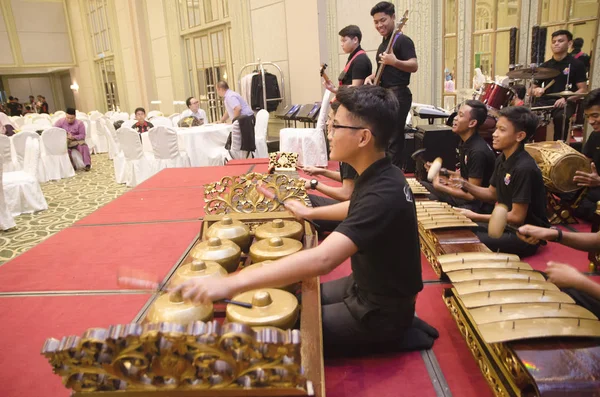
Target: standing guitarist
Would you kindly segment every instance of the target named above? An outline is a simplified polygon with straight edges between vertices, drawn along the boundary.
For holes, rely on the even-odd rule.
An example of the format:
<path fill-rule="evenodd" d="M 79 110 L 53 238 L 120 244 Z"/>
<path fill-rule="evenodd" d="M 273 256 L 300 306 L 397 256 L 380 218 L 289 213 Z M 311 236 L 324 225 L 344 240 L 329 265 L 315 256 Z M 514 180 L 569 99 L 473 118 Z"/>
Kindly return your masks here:
<path fill-rule="evenodd" d="M 402 169 L 403 164 L 402 153 L 404 145 L 404 136 L 405 122 L 411 107 L 412 99 L 412 94 L 409 88 L 411 73 L 415 73 L 419 69 L 414 44 L 410 38 L 400 32 L 393 34 L 395 30 L 395 6 L 390 2 L 383 1 L 376 4 L 370 12 L 377 30 L 383 38 L 382 42 L 378 48 L 376 60 L 379 68 L 385 67 L 381 74 L 380 85 L 393 91 L 399 102 L 399 125 L 396 133 L 392 138 L 389 145 L 388 152 L 393 164 Z M 376 84 L 375 75 L 371 75 L 365 79 L 365 84 Z M 393 43 L 390 53 L 385 52 L 391 39 Z"/>
<path fill-rule="evenodd" d="M 338 78 L 339 82 L 339 86 L 346 85 L 351 85 L 358 86 L 363 85 L 366 78 L 372 74 L 372 63 L 364 50 L 360 46 L 362 37 L 362 33 L 359 27 L 355 25 L 348 25 L 339 31 L 341 47 L 345 54 L 350 54 L 344 69 Z M 325 79 L 325 87 L 333 93 L 337 93 L 337 89 L 329 79 Z"/>

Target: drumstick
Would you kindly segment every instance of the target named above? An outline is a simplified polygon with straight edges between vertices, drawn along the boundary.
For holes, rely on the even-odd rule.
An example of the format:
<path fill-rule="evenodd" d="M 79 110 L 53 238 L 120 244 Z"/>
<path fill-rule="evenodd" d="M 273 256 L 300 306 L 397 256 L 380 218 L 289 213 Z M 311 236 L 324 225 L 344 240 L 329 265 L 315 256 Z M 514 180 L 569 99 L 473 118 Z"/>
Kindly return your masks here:
<path fill-rule="evenodd" d="M 163 291 L 163 284 L 158 282 L 156 277 L 151 276 L 150 274 L 140 270 L 124 267 L 118 268 L 117 283 L 119 287 L 139 290 L 141 292 L 146 292 L 151 294 Z M 228 299 L 222 299 L 223 302 L 251 309 L 253 307 L 251 303 L 242 302 Z"/>
<path fill-rule="evenodd" d="M 266 197 L 272 200 L 273 200 L 285 208 L 285 203 L 279 199 L 277 195 L 272 191 L 268 189 L 261 184 L 260 183 L 256 185 L 256 190 L 258 191 Z M 318 229 L 320 226 L 313 221 L 309 219 L 303 219 Z"/>
<path fill-rule="evenodd" d="M 443 160 L 439 157 L 437 157 L 432 164 L 429 169 L 427 176 L 428 181 L 432 182 L 433 180 L 439 173 L 442 167 Z"/>
<path fill-rule="evenodd" d="M 552 81 L 543 87 L 543 90 L 544 92 L 553 85 L 554 85 L 555 81 L 555 79 L 552 80 Z"/>

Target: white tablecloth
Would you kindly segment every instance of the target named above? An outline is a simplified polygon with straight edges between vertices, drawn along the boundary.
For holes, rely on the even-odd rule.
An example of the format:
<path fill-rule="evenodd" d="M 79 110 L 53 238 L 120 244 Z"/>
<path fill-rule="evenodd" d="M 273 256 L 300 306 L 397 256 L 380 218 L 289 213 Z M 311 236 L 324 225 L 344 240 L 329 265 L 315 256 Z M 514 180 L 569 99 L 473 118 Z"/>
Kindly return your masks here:
<path fill-rule="evenodd" d="M 327 152 L 325 137 L 322 131 L 319 131 L 315 128 L 285 128 L 280 130 L 280 151 L 285 152 L 299 153 L 298 162 L 299 166 L 315 166 L 326 167 L 328 163 Z"/>
<path fill-rule="evenodd" d="M 228 124 L 209 124 L 204 126 L 185 128 L 177 128 L 179 149 L 186 152 L 189 156 L 192 167 L 207 166 L 220 166 L 224 164 L 227 152 L 224 148 L 226 142 L 229 134 L 232 129 L 232 125 Z M 152 147 L 149 139 L 147 133 L 142 133 L 142 140 L 144 151 L 152 152 Z"/>

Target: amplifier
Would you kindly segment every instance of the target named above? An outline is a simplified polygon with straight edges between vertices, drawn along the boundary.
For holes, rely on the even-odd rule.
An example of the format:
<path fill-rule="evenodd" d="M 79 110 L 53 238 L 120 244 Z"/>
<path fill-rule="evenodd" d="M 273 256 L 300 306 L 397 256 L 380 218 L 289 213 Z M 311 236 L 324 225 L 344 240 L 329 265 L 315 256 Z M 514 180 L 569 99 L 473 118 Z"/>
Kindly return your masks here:
<path fill-rule="evenodd" d="M 425 148 L 426 150 L 416 163 L 415 176 L 420 180 L 426 179 L 427 173 L 424 167 L 425 162 L 430 162 L 438 157 L 442 157 L 444 167 L 450 170 L 455 170 L 457 162 L 457 150 L 460 139 L 458 135 L 452 132 L 451 127 L 439 123 L 434 125 L 426 125 L 418 126 L 414 138 L 414 150 Z"/>

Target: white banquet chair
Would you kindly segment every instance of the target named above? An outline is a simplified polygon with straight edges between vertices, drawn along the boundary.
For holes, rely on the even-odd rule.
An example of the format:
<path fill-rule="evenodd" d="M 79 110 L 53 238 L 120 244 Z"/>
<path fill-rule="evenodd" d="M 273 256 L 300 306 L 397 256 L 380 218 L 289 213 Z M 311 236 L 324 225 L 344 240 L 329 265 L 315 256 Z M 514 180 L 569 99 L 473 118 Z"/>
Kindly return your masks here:
<path fill-rule="evenodd" d="M 40 140 L 28 136 L 26 143 L 26 150 L 23 171 L 4 172 L 2 181 L 5 200 L 9 211 L 14 217 L 24 213 L 31 213 L 46 210 L 48 206 L 36 176 L 40 157 Z"/>
<path fill-rule="evenodd" d="M 17 160 L 20 165 L 21 169 L 24 169 L 24 163 L 26 151 L 26 146 L 28 138 L 38 141 L 38 148 L 41 148 L 40 139 L 40 135 L 33 131 L 29 130 L 23 130 L 16 134 L 11 137 L 12 143 L 16 154 Z M 44 164 L 41 161 L 37 161 L 37 180 L 40 182 L 45 182 L 47 181 Z M 39 155 L 41 149 L 37 151 Z"/>
<path fill-rule="evenodd" d="M 330 105 L 330 97 L 331 91 L 325 90 L 317 123 L 316 128 L 285 128 L 280 131 L 280 150 L 284 152 L 289 152 L 298 153 L 298 164 L 301 166 L 313 166 L 326 167 L 328 163 L 327 149 L 325 135 L 324 131 Z"/>
<path fill-rule="evenodd" d="M 135 187 L 140 183 L 147 179 L 155 173 L 155 162 L 151 153 L 144 153 L 138 132 L 130 128 L 122 127 L 117 130 L 117 135 L 121 149 L 124 155 L 125 161 L 125 165 L 124 178 L 125 182 L 128 187 Z"/>
<path fill-rule="evenodd" d="M 44 149 L 41 159 L 46 172 L 46 178 L 49 180 L 58 180 L 75 176 L 75 172 L 70 160 L 66 144 L 67 140 L 67 135 L 65 130 L 61 128 L 53 127 L 42 132 L 41 139 Z"/>
<path fill-rule="evenodd" d="M 169 127 L 174 127 L 172 120 L 166 117 L 162 116 L 154 116 L 150 121 L 154 127 L 160 126 Z"/>
<path fill-rule="evenodd" d="M 155 160 L 156 160 L 156 172 L 157 172 L 165 168 L 178 168 L 191 167 L 190 159 L 186 152 L 179 149 L 177 132 L 173 129 L 162 126 L 154 127 L 148 131 L 148 137 L 151 143 Z"/>
<path fill-rule="evenodd" d="M 21 169 L 21 165 L 19 163 L 17 159 L 16 153 L 9 137 L 0 134 L 0 154 L 2 154 L 3 162 L 3 170 L 7 172 L 16 171 Z"/>
<path fill-rule="evenodd" d="M 153 110 L 148 113 L 148 119 L 150 119 L 156 117 L 160 117 L 164 116 L 163 113 L 157 110 Z"/>
<path fill-rule="evenodd" d="M 10 212 L 6 203 L 4 192 L 3 183 L 3 170 L 2 166 L 5 159 L 4 158 L 2 153 L 0 151 L 0 231 L 8 230 L 15 227 L 16 225 L 14 218 Z"/>
<path fill-rule="evenodd" d="M 255 156 L 257 158 L 268 158 L 267 135 L 267 131 L 269 119 L 269 113 L 265 109 L 261 109 L 256 115 L 255 134 L 255 143 L 256 147 Z"/>
<path fill-rule="evenodd" d="M 109 152 L 109 145 L 107 137 L 106 137 L 104 128 L 102 127 L 100 117 L 95 119 L 90 119 L 91 133 L 95 148 L 95 153 L 105 153 Z"/>
<path fill-rule="evenodd" d="M 25 118 L 18 116 L 11 116 L 10 119 L 17 127 L 17 129 L 20 129 L 25 123 Z"/>

